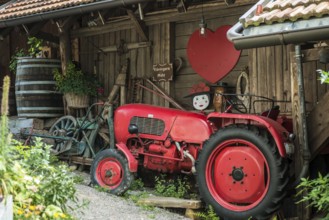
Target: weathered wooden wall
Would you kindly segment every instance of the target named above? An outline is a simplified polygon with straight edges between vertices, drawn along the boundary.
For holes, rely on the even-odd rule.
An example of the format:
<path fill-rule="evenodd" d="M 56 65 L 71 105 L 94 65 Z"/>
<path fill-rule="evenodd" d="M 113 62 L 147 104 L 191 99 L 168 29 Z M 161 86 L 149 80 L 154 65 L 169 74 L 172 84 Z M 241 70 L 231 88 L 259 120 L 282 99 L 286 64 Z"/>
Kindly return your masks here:
<path fill-rule="evenodd" d="M 188 21 L 177 22 L 175 28 L 175 58 L 181 58 L 183 61 L 183 65 L 181 70 L 175 74 L 175 78 L 174 85 L 175 91 L 173 95 L 180 103 L 184 103 L 184 106 L 191 108 L 191 104 L 189 99 L 183 97 L 189 94 L 189 89 L 195 84 L 202 81 L 206 83 L 211 86 L 211 84 L 206 81 L 193 70 L 188 60 L 186 51 L 189 38 L 193 32 L 199 30 L 200 17 L 195 17 L 193 21 Z M 217 13 L 217 16 L 212 13 L 205 12 L 206 23 L 208 28 L 214 31 L 221 26 L 226 25 L 234 25 L 241 15 L 241 11 L 246 11 L 249 6 L 241 6 L 243 7 L 231 8 L 226 10 L 226 12 Z M 238 76 L 248 65 L 248 55 L 247 51 L 242 51 L 240 58 L 238 62 L 231 72 L 224 78 L 221 81 L 228 83 L 229 86 L 234 87 L 236 86 Z M 207 19 L 207 16 L 211 16 L 211 18 Z"/>
<path fill-rule="evenodd" d="M 104 88 L 104 95 L 106 96 L 110 93 L 121 66 L 129 59 L 128 78 L 129 79 L 147 78 L 148 79 L 152 77 L 152 65 L 156 63 L 168 63 L 172 60 L 171 43 L 171 37 L 172 25 L 169 23 L 164 23 L 160 24 L 156 24 L 149 27 L 149 39 L 152 43 L 151 47 L 145 47 L 128 50 L 126 54 L 119 55 L 117 51 L 109 52 L 102 52 L 100 48 L 105 48 L 119 45 L 121 40 L 124 40 L 125 44 L 142 42 L 135 29 L 128 29 L 105 33 L 89 36 L 81 37 L 81 51 L 80 62 L 83 70 L 97 75 Z M 143 98 L 142 102 L 145 103 L 165 106 L 166 104 L 162 98 L 159 99 L 150 92 L 144 91 L 142 94 Z M 170 91 L 170 83 L 162 83 L 158 85 L 169 93 Z M 126 86 L 128 92 L 133 88 Z"/>
<path fill-rule="evenodd" d="M 100 48 L 118 45 L 122 39 L 128 44 L 142 41 L 131 22 L 124 21 L 119 24 L 107 24 L 102 27 L 97 27 L 88 29 L 84 28 L 72 32 L 72 38 L 80 38 L 80 62 L 84 71 L 92 72 L 97 74 L 105 89 L 105 97 L 109 94 L 121 65 L 128 57 L 130 59 L 129 78 L 150 78 L 152 75 L 152 65 L 159 63 L 174 63 L 175 58 L 181 58 L 184 62 L 181 70 L 177 72 L 174 71 L 174 80 L 170 82 L 162 83 L 157 84 L 182 105 L 191 109 L 190 100 L 184 98 L 188 93 L 192 85 L 204 81 L 191 67 L 187 59 L 186 50 L 187 43 L 191 34 L 198 29 L 201 17 L 201 9 L 204 13 L 208 27 L 214 31 L 219 27 L 223 25 L 233 25 L 238 19 L 242 12 L 247 10 L 251 4 L 244 4 L 229 8 L 223 4 L 216 4 L 215 7 L 208 7 L 203 9 L 199 6 L 191 9 L 191 13 L 177 13 L 177 11 L 169 10 L 163 13 L 154 13 L 145 18 L 145 22 L 148 28 L 148 37 L 153 46 L 149 47 L 129 50 L 128 53 L 120 56 L 115 52 L 111 52 L 101 53 Z M 240 73 L 248 64 L 248 52 L 244 50 L 237 65 L 223 81 L 227 82 L 230 86 L 235 86 L 237 78 Z M 143 102 L 163 106 L 169 106 L 168 102 L 161 98 L 146 91 L 143 92 Z"/>
<path fill-rule="evenodd" d="M 250 93 L 256 95 L 268 97 L 278 101 L 274 104 L 280 106 L 281 113 L 291 116 L 292 110 L 291 99 L 292 101 L 291 80 L 291 72 L 290 65 L 295 62 L 294 57 L 289 54 L 294 51 L 294 47 L 291 45 L 286 46 L 279 46 L 258 48 L 249 50 L 249 71 Z M 318 80 L 319 74 L 315 71 L 318 69 L 325 69 L 329 66 L 319 62 L 318 49 L 312 49 L 308 50 L 303 50 L 303 62 L 304 82 L 305 92 L 306 108 L 307 112 L 310 112 L 316 104 L 329 89 L 328 85 L 322 83 Z M 265 110 L 270 107 L 270 104 L 264 103 L 256 103 L 255 106 L 256 112 L 260 112 Z"/>
<path fill-rule="evenodd" d="M 287 46 L 275 46 L 273 47 L 266 47 L 254 49 L 250 49 L 248 52 L 249 54 L 249 78 L 250 94 L 267 97 L 279 101 L 274 104 L 279 105 L 281 112 L 287 114 L 291 114 L 291 100 L 290 65 L 289 52 L 291 51 L 291 47 Z M 254 106 L 256 112 L 260 112 L 270 108 L 271 104 L 264 102 L 258 102 L 254 104 L 253 103 L 254 100 L 251 100 L 252 110 Z"/>

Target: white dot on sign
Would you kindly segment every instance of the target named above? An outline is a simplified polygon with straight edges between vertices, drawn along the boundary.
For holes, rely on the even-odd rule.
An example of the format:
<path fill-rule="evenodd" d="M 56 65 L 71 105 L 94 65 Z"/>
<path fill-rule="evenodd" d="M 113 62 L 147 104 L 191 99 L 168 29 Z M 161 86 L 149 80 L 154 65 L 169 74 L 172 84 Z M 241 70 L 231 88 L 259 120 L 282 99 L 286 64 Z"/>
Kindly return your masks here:
<path fill-rule="evenodd" d="M 148 118 L 153 118 L 155 116 L 152 114 L 148 114 Z"/>

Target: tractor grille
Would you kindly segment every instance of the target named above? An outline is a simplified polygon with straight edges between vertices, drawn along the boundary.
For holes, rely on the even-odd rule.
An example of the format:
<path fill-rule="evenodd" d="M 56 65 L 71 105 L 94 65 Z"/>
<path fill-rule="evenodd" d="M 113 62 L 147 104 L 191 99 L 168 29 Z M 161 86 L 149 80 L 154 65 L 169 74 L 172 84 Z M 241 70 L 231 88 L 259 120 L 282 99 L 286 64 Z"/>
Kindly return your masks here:
<path fill-rule="evenodd" d="M 163 121 L 159 119 L 150 118 L 140 117 L 136 117 L 136 116 L 131 119 L 130 124 L 134 124 L 137 125 L 139 133 L 154 135 L 160 136 L 163 134 L 165 126 L 164 121 Z"/>

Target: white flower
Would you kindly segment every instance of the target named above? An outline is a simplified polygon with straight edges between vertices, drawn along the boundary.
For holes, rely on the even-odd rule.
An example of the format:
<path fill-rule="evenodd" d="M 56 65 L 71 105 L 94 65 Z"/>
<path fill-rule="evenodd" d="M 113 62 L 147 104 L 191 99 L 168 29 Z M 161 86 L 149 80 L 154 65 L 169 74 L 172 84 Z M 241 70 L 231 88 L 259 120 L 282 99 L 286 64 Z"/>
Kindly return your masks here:
<path fill-rule="evenodd" d="M 27 175 L 25 175 L 24 178 L 25 181 L 32 181 L 33 179 L 31 176 Z"/>

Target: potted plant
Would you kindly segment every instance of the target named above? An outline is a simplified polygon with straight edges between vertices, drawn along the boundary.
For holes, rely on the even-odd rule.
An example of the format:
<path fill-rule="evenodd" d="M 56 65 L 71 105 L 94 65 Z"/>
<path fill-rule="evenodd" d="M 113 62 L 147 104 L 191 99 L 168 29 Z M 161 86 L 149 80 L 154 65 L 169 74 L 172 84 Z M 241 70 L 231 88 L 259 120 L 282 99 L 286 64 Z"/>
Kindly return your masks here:
<path fill-rule="evenodd" d="M 84 108 L 89 106 L 89 102 L 90 96 L 95 96 L 97 93 L 98 83 L 96 79 L 93 75 L 87 74 L 77 67 L 74 63 L 70 62 L 67 67 L 66 72 L 62 74 L 59 69 L 54 69 L 54 78 L 56 82 L 56 87 L 58 91 L 64 94 L 64 97 L 68 107 L 79 108 Z"/>

